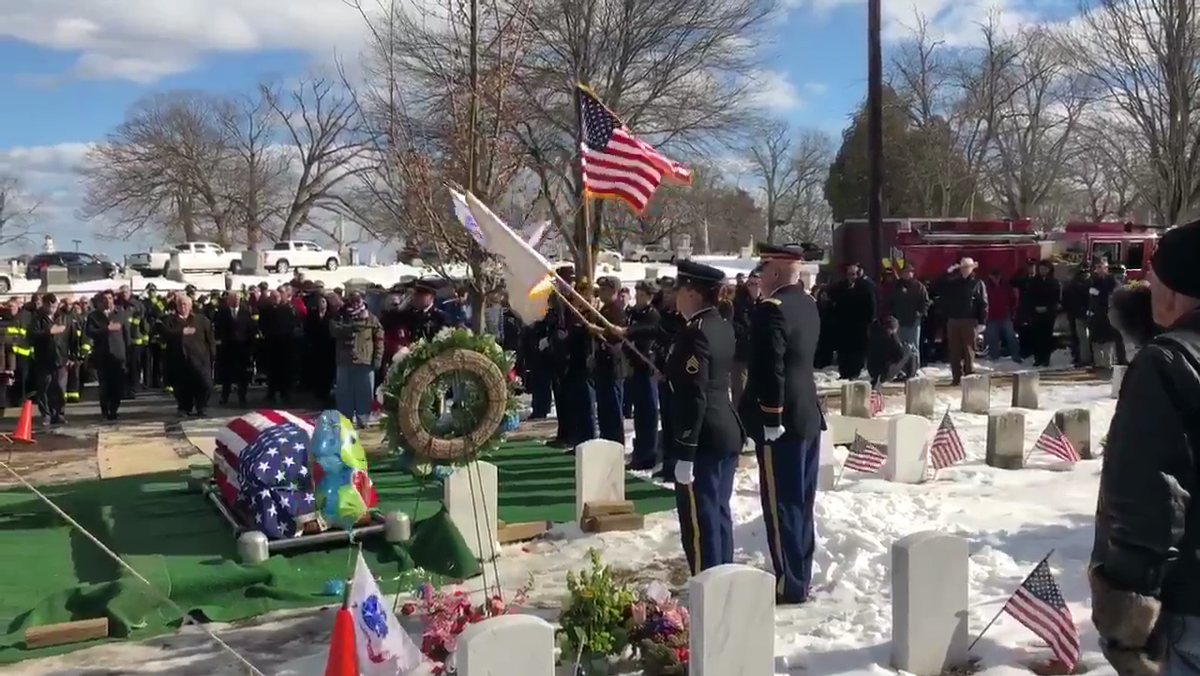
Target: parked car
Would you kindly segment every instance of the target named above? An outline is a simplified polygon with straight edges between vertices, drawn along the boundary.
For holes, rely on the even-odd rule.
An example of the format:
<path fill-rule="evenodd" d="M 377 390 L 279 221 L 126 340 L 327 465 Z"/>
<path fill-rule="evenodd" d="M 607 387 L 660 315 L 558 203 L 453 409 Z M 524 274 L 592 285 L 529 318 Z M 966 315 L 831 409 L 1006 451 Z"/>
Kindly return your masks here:
<path fill-rule="evenodd" d="M 34 256 L 29 260 L 26 270 L 26 279 L 40 280 L 46 267 L 66 267 L 70 283 L 83 282 L 117 278 L 121 273 L 120 267 L 110 261 L 102 260 L 91 254 L 79 252 L 58 252 L 54 253 L 41 253 Z"/>
<path fill-rule="evenodd" d="M 635 247 L 625 256 L 626 260 L 639 261 L 643 263 L 655 262 L 664 263 L 674 263 L 676 258 L 676 252 L 660 244 L 654 244 Z"/>
<path fill-rule="evenodd" d="M 183 272 L 220 272 L 229 271 L 235 274 L 242 268 L 242 254 L 238 252 L 229 252 L 219 245 L 211 242 L 188 242 L 175 245 L 168 251 L 154 251 L 131 254 L 126 257 L 126 267 L 144 276 L 164 275 L 171 264 L 172 255 L 178 255 L 179 269 Z"/>
<path fill-rule="evenodd" d="M 289 240 L 276 243 L 271 251 L 262 252 L 262 266 L 277 273 L 285 273 L 294 268 L 323 268 L 330 271 L 337 270 L 340 265 L 340 258 L 337 251 L 327 250 L 313 242 L 300 240 Z"/>

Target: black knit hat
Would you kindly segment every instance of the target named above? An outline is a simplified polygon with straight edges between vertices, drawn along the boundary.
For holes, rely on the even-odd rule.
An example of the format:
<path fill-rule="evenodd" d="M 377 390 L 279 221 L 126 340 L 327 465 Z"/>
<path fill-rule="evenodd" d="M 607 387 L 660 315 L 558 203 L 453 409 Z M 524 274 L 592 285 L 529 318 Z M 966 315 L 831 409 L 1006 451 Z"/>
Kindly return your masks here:
<path fill-rule="evenodd" d="M 1160 239 L 1151 260 L 1151 265 L 1156 276 L 1167 288 L 1185 296 L 1200 299 L 1200 219 L 1187 224 L 1174 227 L 1166 231 Z"/>

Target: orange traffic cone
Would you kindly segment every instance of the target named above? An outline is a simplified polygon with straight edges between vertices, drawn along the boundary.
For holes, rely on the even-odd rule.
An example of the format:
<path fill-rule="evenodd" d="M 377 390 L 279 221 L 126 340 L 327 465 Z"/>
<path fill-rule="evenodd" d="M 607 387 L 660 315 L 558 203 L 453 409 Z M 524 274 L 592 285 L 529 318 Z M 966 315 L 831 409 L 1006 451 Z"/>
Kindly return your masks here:
<path fill-rule="evenodd" d="M 24 443 L 35 443 L 33 437 L 33 403 L 31 399 L 26 399 L 22 407 L 15 429 L 11 436 L 12 441 Z"/>
<path fill-rule="evenodd" d="M 324 676 L 359 676 L 356 651 L 355 627 L 353 617 L 348 609 L 344 607 L 338 610 L 335 619 L 335 623 L 325 670 Z"/>

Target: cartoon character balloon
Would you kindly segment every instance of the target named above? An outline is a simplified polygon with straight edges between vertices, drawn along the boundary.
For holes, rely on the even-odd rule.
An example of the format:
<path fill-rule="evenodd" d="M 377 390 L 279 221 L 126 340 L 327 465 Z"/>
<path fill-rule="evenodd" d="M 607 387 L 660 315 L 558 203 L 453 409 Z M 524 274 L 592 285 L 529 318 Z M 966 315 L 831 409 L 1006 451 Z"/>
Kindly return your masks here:
<path fill-rule="evenodd" d="M 329 524 L 335 524 L 347 530 L 365 518 L 376 500 L 373 486 L 366 472 L 367 468 L 366 455 L 357 431 L 348 419 L 335 410 L 325 410 L 316 419 L 309 449 L 312 461 L 317 465 L 315 473 L 318 510 Z"/>

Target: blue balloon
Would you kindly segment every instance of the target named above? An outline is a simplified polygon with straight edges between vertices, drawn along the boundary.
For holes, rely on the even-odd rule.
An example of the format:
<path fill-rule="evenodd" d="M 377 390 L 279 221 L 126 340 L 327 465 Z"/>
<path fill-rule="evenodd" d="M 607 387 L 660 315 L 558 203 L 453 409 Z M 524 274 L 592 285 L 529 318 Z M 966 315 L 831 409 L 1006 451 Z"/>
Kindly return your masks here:
<path fill-rule="evenodd" d="M 341 433 L 341 417 L 339 412 L 335 410 L 325 410 L 317 417 L 309 447 L 311 455 L 322 467 L 328 473 L 334 471 L 337 466 L 344 465 L 341 459 L 342 442 Z"/>

